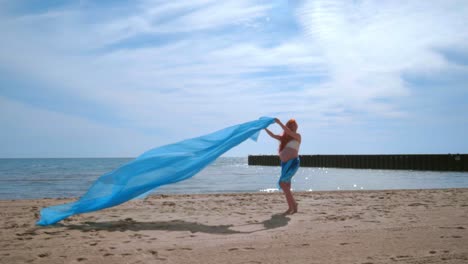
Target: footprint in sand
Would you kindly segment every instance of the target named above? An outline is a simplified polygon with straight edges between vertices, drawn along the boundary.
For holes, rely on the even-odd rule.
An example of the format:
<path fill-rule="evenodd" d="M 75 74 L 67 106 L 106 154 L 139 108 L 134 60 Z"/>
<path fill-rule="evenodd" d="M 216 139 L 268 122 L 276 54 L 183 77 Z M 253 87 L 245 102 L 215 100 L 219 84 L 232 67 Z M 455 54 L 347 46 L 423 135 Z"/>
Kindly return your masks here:
<path fill-rule="evenodd" d="M 129 237 L 134 238 L 140 239 L 144 236 L 141 234 L 136 233 L 136 234 L 129 235 Z"/>
<path fill-rule="evenodd" d="M 189 251 L 193 249 L 191 248 L 186 247 L 184 248 L 179 248 L 182 250 L 188 250 Z"/>
<path fill-rule="evenodd" d="M 79 262 L 87 260 L 87 258 L 77 258 L 78 263 Z"/>
<path fill-rule="evenodd" d="M 410 203 L 412 204 L 408 204 L 408 206 L 427 206 L 427 204 L 419 203 Z"/>
<path fill-rule="evenodd" d="M 57 235 L 63 233 L 63 231 L 44 231 L 44 234 L 53 235 Z"/>
<path fill-rule="evenodd" d="M 42 253 L 38 255 L 41 259 L 42 258 L 46 257 L 50 255 L 50 253 Z"/>

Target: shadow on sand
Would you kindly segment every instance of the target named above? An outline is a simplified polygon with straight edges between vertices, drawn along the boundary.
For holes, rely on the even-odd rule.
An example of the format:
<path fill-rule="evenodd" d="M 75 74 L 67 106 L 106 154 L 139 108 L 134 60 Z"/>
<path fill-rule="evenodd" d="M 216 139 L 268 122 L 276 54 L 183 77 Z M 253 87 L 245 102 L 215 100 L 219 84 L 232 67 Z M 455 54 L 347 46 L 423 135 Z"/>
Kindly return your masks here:
<path fill-rule="evenodd" d="M 129 217 L 127 220 L 99 222 L 86 222 L 82 224 L 74 225 L 75 224 L 67 225 L 57 224 L 70 230 L 80 230 L 84 232 L 95 231 L 103 231 L 103 230 L 111 232 L 118 231 L 139 231 L 152 230 L 175 231 L 189 231 L 193 233 L 199 232 L 213 234 L 231 234 L 250 233 L 283 227 L 287 225 L 290 220 L 291 219 L 281 214 L 273 214 L 270 219 L 257 223 L 247 225 L 263 225 L 264 229 L 246 232 L 231 229 L 235 225 L 207 225 L 199 223 L 180 220 L 149 222 L 143 222 L 135 221 Z"/>

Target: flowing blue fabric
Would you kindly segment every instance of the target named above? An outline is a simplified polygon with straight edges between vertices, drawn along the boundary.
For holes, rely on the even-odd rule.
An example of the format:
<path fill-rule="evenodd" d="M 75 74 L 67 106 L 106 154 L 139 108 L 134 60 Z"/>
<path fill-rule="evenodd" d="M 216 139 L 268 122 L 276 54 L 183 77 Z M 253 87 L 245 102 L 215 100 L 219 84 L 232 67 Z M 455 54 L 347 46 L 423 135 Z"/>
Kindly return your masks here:
<path fill-rule="evenodd" d="M 150 192 L 160 186 L 178 182 L 192 177 L 227 151 L 250 138 L 256 141 L 260 131 L 274 122 L 274 118 L 264 117 L 257 120 L 229 127 L 207 135 L 152 149 L 144 153 L 132 161 L 98 178 L 85 194 L 75 202 L 43 208 L 41 212 L 41 217 L 37 224 L 42 226 L 54 224 L 72 215 L 95 211 L 115 206 Z"/>

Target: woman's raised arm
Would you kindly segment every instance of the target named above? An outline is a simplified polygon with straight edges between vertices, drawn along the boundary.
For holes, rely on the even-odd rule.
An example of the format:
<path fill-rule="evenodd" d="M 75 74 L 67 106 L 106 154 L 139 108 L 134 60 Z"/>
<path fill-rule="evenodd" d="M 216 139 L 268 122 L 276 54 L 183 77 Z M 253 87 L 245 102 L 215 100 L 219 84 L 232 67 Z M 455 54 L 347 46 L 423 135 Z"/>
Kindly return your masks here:
<path fill-rule="evenodd" d="M 293 131 L 286 126 L 277 118 L 275 118 L 275 122 L 279 125 L 281 126 L 285 133 L 292 137 L 300 142 L 301 140 L 301 136 L 300 134 Z"/>
<path fill-rule="evenodd" d="M 273 134 L 271 131 L 266 128 L 265 129 L 265 130 L 269 136 L 270 136 L 275 139 L 280 140 L 280 136 L 278 135 Z"/>

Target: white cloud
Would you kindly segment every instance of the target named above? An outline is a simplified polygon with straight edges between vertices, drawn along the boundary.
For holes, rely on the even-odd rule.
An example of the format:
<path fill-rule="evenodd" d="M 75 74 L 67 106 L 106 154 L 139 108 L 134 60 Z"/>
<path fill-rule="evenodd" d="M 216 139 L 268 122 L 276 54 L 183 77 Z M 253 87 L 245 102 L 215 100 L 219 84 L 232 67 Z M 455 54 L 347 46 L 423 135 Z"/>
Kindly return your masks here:
<path fill-rule="evenodd" d="M 402 79 L 402 74 L 411 71 L 416 72 L 427 71 L 432 72 L 441 70 L 450 66 L 448 62 L 434 50 L 435 47 L 456 45 L 462 41 L 468 39 L 464 23 L 460 23 L 468 14 L 466 5 L 451 1 L 399 2 L 366 1 L 360 2 L 338 1 L 306 1 L 296 11 L 305 30 L 309 43 L 321 51 L 326 62 L 325 66 L 329 71 L 330 81 L 325 83 L 318 89 L 311 87 L 309 92 L 312 97 L 317 97 L 323 100 L 337 101 L 336 104 L 344 104 L 353 109 L 361 109 L 382 114 L 389 112 L 393 115 L 400 116 L 398 105 L 379 104 L 375 99 L 409 96 L 411 92 Z"/>
<path fill-rule="evenodd" d="M 309 70 L 317 64 L 317 57 L 307 52 L 307 48 L 297 41 L 283 44 L 272 48 L 265 48 L 255 45 L 255 40 L 250 40 L 245 43 L 231 43 L 217 36 L 212 36 L 202 39 L 188 37 L 178 42 L 156 47 L 132 49 L 128 48 L 100 54 L 80 54 L 80 50 L 86 50 L 86 45 L 78 50 L 78 54 L 57 53 L 55 47 L 44 44 L 31 47 L 25 40 L 29 38 L 47 38 L 33 34 L 16 34 L 17 39 L 11 40 L 9 47 L 0 56 L 6 64 L 12 65 L 53 87 L 68 91 L 71 95 L 105 105 L 115 110 L 115 114 L 136 125 L 154 128 L 155 123 L 172 119 L 187 119 L 187 116 L 197 115 L 205 117 L 216 112 L 222 112 L 223 116 L 239 121 L 267 114 L 276 108 L 275 104 L 281 104 L 278 97 L 268 97 L 276 101 L 265 102 L 264 97 L 258 90 L 271 90 L 264 86 L 268 81 L 242 77 L 243 75 L 257 72 L 273 66 L 297 67 L 295 74 L 310 74 Z M 236 8 L 224 9 L 223 13 L 232 12 L 230 18 L 236 17 L 240 21 L 248 20 L 258 15 L 254 11 L 250 12 L 239 11 L 247 2 L 233 4 Z M 191 23 L 198 24 L 194 19 L 207 15 L 215 9 L 220 9 L 219 4 L 205 3 L 205 8 L 198 6 L 197 12 L 189 12 Z M 76 34 L 76 39 L 91 39 L 90 35 L 83 32 L 78 24 L 69 27 L 70 34 Z M 19 47 L 25 51 L 21 53 L 22 60 L 8 51 Z M 212 27 L 221 27 L 229 22 L 218 23 L 211 21 Z M 97 23 L 96 31 L 105 28 L 102 23 Z M 116 39 L 127 36 L 126 33 L 116 34 Z M 251 10 L 263 10 L 264 8 L 254 6 Z M 140 28 L 134 32 L 142 33 L 144 29 Z M 122 24 L 126 24 L 127 18 L 122 18 Z M 35 17 L 36 23 L 43 15 Z M 177 18 L 182 21 L 187 15 Z M 111 35 L 117 31 L 110 29 Z M 51 40 L 55 40 L 56 36 L 52 35 Z M 239 104 L 245 106 L 239 110 Z M 138 17 L 133 14 L 132 19 Z"/>
<path fill-rule="evenodd" d="M 240 1 L 219 1 L 213 2 L 185 15 L 179 17 L 173 21 L 170 21 L 159 26 L 155 26 L 155 31 L 172 33 L 177 32 L 190 32 L 196 30 L 202 30 L 218 28 L 230 25 L 240 25 L 265 16 L 270 7 L 269 5 L 254 4 L 254 1 Z"/>

